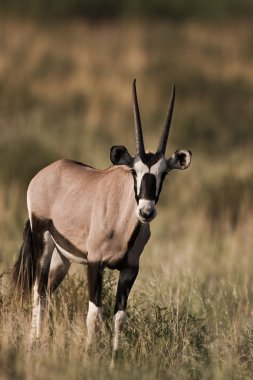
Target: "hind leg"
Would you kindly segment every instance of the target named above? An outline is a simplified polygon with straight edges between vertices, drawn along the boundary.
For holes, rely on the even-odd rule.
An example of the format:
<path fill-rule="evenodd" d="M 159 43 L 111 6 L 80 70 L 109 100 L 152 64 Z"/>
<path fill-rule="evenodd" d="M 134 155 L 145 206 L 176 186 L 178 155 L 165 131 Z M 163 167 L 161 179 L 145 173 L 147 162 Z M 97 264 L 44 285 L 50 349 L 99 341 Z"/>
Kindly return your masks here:
<path fill-rule="evenodd" d="M 52 256 L 54 248 L 54 243 L 50 234 L 47 230 L 46 232 L 33 236 L 33 242 L 37 249 L 42 251 L 38 253 L 41 257 L 37 264 L 36 269 L 36 276 L 34 288 L 33 310 L 32 314 L 31 339 L 31 343 L 40 338 L 42 324 L 45 314 L 47 307 L 47 290 L 49 270 Z"/>
<path fill-rule="evenodd" d="M 56 290 L 63 280 L 68 272 L 71 264 L 72 263 L 55 248 L 53 252 L 53 253 L 50 266 L 48 284 L 48 292 L 50 295 Z"/>

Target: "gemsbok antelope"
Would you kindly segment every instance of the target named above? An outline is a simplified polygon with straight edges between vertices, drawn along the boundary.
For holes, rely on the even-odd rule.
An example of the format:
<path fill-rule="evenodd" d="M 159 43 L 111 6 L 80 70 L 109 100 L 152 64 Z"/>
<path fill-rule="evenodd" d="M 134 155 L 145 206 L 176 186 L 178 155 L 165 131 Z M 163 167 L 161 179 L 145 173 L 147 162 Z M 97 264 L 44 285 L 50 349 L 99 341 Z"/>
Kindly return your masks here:
<path fill-rule="evenodd" d="M 173 111 L 175 96 L 175 85 L 173 88 L 168 113 L 156 153 L 145 153 L 144 143 L 137 97 L 135 79 L 133 85 L 133 104 L 135 120 L 136 155 L 132 157 L 124 146 L 112 146 L 110 156 L 113 166 L 101 171 L 81 163 L 65 159 L 57 161 L 41 170 L 31 181 L 27 193 L 27 200 L 29 219 L 25 225 L 22 247 L 13 271 L 13 280 L 18 294 L 22 296 L 25 292 L 33 290 L 33 307 L 31 329 L 31 341 L 33 342 L 40 337 L 43 319 L 47 306 L 47 300 L 63 280 L 73 262 L 87 265 L 89 305 L 87 317 L 87 333 L 85 349 L 86 356 L 90 350 L 95 330 L 101 318 L 101 295 L 103 271 L 105 267 L 119 270 L 119 274 L 114 313 L 114 330 L 111 365 L 113 368 L 117 355 L 120 335 L 126 318 L 126 310 L 129 293 L 138 274 L 140 256 L 150 237 L 150 222 L 156 217 L 156 207 L 165 177 L 172 169 L 186 169 L 191 163 L 191 152 L 187 150 L 178 150 L 168 159 L 164 158 Z"/>

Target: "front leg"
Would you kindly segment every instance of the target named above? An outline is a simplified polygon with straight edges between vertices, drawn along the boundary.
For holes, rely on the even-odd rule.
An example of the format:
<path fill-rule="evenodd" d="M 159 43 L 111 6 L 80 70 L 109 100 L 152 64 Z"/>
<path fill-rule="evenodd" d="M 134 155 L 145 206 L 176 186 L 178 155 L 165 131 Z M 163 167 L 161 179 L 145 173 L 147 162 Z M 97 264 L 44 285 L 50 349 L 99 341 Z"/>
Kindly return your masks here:
<path fill-rule="evenodd" d="M 89 263 L 87 270 L 88 283 L 89 303 L 89 307 L 86 321 L 87 329 L 87 334 L 85 350 L 85 357 L 87 357 L 90 351 L 95 330 L 101 320 L 101 303 L 102 281 L 103 275 L 102 270 L 100 265 L 98 264 Z"/>
<path fill-rule="evenodd" d="M 115 306 L 114 315 L 114 331 L 112 353 L 112 357 L 110 366 L 111 370 L 115 365 L 117 358 L 119 344 L 119 340 L 122 329 L 126 320 L 126 314 L 127 302 L 130 291 L 133 285 L 138 273 L 139 267 L 138 265 L 132 267 L 121 269 L 120 273 L 117 290 Z"/>

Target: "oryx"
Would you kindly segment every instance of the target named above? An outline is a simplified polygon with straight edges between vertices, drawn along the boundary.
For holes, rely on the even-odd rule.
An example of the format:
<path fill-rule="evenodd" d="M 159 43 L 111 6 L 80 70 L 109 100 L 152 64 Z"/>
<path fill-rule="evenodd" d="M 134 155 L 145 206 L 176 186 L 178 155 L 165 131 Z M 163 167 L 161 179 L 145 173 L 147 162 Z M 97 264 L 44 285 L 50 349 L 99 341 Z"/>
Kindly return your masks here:
<path fill-rule="evenodd" d="M 156 207 L 165 177 L 172 169 L 186 169 L 191 163 L 191 152 L 187 150 L 178 150 L 168 159 L 164 158 L 173 111 L 175 96 L 175 85 L 173 88 L 168 113 L 156 153 L 145 152 L 135 81 L 133 81 L 133 102 L 135 121 L 136 155 L 132 157 L 124 146 L 112 146 L 110 156 L 113 166 L 102 171 L 75 161 L 65 159 L 57 161 L 41 170 L 30 182 L 27 194 L 27 201 L 29 217 L 24 230 L 24 239 L 18 260 L 14 267 L 13 276 L 14 283 L 20 294 L 33 288 L 34 298 L 31 333 L 32 342 L 40 337 L 41 325 L 46 308 L 47 299 L 61 283 L 68 271 L 72 262 L 87 264 L 89 304 L 87 319 L 86 353 L 89 352 L 94 332 L 101 315 L 101 296 L 103 271 L 105 267 L 120 270 L 114 313 L 114 329 L 112 367 L 117 355 L 119 337 L 125 321 L 128 296 L 139 270 L 139 258 L 150 237 L 150 222 L 156 217 Z"/>

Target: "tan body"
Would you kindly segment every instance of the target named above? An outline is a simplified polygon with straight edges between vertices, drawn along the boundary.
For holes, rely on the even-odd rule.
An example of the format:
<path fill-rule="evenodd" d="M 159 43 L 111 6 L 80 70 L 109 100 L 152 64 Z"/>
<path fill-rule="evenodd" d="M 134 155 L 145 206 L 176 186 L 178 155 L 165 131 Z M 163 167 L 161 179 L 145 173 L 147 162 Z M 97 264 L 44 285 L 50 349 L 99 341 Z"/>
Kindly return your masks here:
<path fill-rule="evenodd" d="M 52 220 L 56 230 L 78 249 L 83 255 L 83 262 L 101 263 L 103 266 L 116 267 L 124 257 L 128 250 L 129 241 L 139 222 L 135 212 L 136 204 L 132 174 L 127 166 L 114 166 L 104 170 L 99 170 L 68 160 L 60 160 L 43 169 L 34 177 L 29 186 L 27 195 L 29 216 L 32 223 L 33 215 L 42 220 L 48 219 Z M 141 229 L 138 241 L 143 243 L 136 246 L 137 251 L 131 255 L 131 261 L 137 264 L 139 256 L 150 236 L 149 224 L 144 224 Z M 57 240 L 57 236 L 52 236 L 59 247 L 63 248 Z M 80 262 L 80 255 L 76 259 L 73 254 L 73 261 Z"/>
<path fill-rule="evenodd" d="M 30 222 L 30 233 L 32 237 L 33 260 L 36 265 L 34 269 L 34 302 L 31 333 L 32 344 L 41 336 L 41 326 L 47 305 L 47 299 L 61 283 L 68 271 L 72 262 L 87 264 L 89 300 L 89 308 L 87 321 L 86 355 L 90 350 L 92 340 L 97 324 L 101 317 L 101 301 L 102 275 L 104 267 L 120 270 L 120 275 L 116 298 L 114 327 L 115 331 L 113 346 L 113 364 L 118 347 L 119 336 L 126 317 L 125 309 L 128 295 L 139 269 L 139 258 L 150 236 L 149 223 L 142 224 L 137 216 L 133 174 L 127 165 L 113 166 L 105 170 L 98 170 L 71 160 L 60 160 L 41 170 L 32 180 L 28 188 L 27 196 L 28 210 Z"/>

